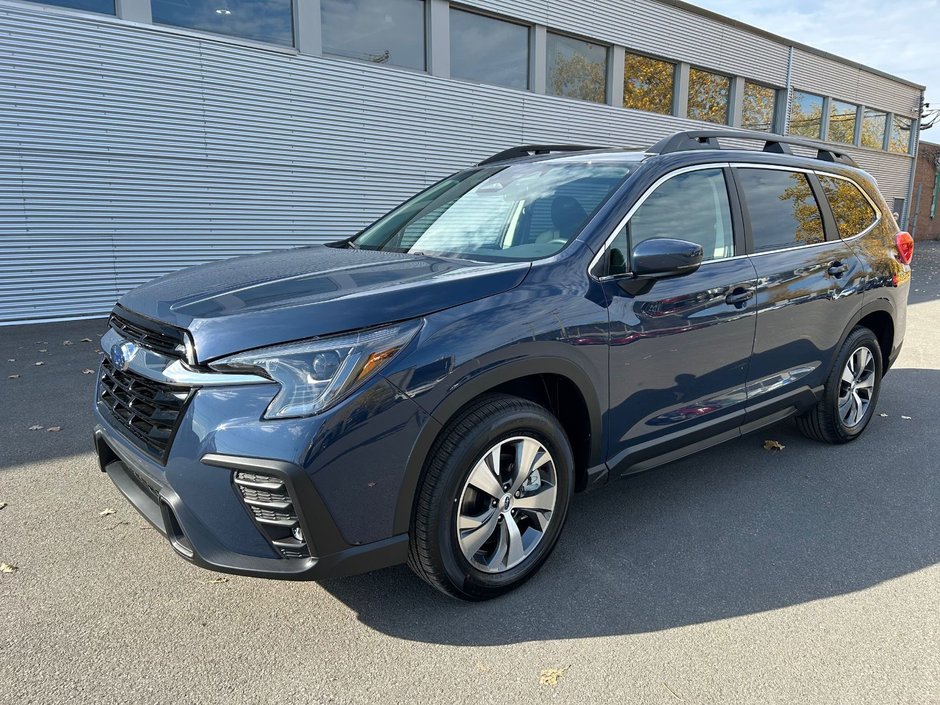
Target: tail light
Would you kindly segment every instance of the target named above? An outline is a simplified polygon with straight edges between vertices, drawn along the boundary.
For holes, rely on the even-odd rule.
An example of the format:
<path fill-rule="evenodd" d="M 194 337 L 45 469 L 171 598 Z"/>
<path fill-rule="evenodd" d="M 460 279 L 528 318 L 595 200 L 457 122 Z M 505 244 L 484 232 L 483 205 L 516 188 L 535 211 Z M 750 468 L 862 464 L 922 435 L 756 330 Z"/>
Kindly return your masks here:
<path fill-rule="evenodd" d="M 910 264 L 913 256 L 914 246 L 914 241 L 911 235 L 907 232 L 901 231 L 896 236 L 896 245 L 898 252 L 898 257 L 902 264 L 906 265 Z"/>

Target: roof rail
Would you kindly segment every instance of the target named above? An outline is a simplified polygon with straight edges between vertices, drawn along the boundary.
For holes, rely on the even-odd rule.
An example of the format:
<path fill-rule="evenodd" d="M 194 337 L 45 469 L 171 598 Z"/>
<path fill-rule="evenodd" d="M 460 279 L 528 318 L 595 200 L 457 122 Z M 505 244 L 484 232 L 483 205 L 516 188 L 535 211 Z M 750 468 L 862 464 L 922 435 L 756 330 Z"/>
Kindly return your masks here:
<path fill-rule="evenodd" d="M 653 154 L 661 154 L 699 149 L 721 149 L 717 138 L 751 140 L 763 142 L 763 152 L 793 154 L 789 146 L 794 145 L 817 150 L 816 159 L 839 163 L 858 168 L 857 163 L 848 155 L 820 142 L 807 139 L 753 131 L 728 129 L 701 129 L 676 133 L 661 140 L 646 152 Z"/>
<path fill-rule="evenodd" d="M 602 149 L 596 146 L 572 145 L 522 145 L 501 151 L 479 162 L 478 166 L 484 165 L 516 158 L 545 154 L 553 152 L 573 152 Z"/>

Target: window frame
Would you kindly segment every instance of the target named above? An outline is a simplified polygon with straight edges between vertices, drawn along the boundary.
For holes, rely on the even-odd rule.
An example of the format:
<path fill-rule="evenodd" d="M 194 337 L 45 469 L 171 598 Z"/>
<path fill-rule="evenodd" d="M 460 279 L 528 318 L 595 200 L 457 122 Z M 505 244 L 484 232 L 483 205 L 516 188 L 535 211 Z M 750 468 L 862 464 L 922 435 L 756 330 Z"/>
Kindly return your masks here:
<path fill-rule="evenodd" d="M 621 79 L 623 86 L 623 93 L 620 108 L 630 110 L 635 110 L 649 114 L 671 116 L 676 116 L 676 106 L 678 94 L 680 67 L 680 62 L 662 57 L 641 52 L 628 48 L 624 48 L 624 67 Z M 629 56 L 634 56 L 640 58 L 663 63 L 668 64 L 672 66 L 672 95 L 668 113 L 663 113 L 656 111 L 650 111 L 639 108 L 627 106 L 624 102 L 626 99 L 626 83 L 628 79 L 628 75 L 626 65 Z M 614 79 L 616 82 L 616 75 Z"/>
<path fill-rule="evenodd" d="M 608 274 L 609 258 L 610 250 L 621 231 L 626 228 L 631 218 L 654 192 L 665 183 L 675 177 L 696 171 L 709 170 L 720 170 L 723 175 L 727 192 L 731 218 L 734 252 L 732 256 L 708 260 L 701 263 L 700 268 L 716 263 L 739 259 L 747 256 L 745 250 L 745 234 L 739 193 L 734 181 L 730 162 L 721 161 L 704 163 L 677 168 L 660 176 L 644 190 L 614 227 L 587 267 L 587 273 L 591 279 L 598 282 L 614 281 L 634 278 L 630 263 L 632 251 L 625 253 L 626 272 L 618 274 Z M 628 250 L 630 242 L 628 233 Z"/>
<path fill-rule="evenodd" d="M 873 210 L 876 216 L 873 222 L 861 231 L 853 235 L 846 237 L 841 236 L 839 232 L 838 225 L 828 198 L 825 194 L 825 190 L 820 181 L 820 186 L 823 191 L 825 199 L 825 205 L 831 218 L 832 226 L 836 235 L 836 239 L 844 242 L 853 240 L 868 234 L 881 223 L 882 217 L 882 211 L 863 187 L 853 179 L 843 175 L 831 172 L 820 170 L 814 172 L 817 178 L 822 177 L 841 180 L 848 182 L 862 195 Z"/>
<path fill-rule="evenodd" d="M 487 85 L 516 90 L 532 92 L 534 87 L 533 63 L 534 51 L 533 33 L 534 25 L 525 21 L 507 17 L 476 8 L 455 3 L 450 3 L 447 9 L 449 55 L 448 59 L 451 67 L 450 78 L 479 85 Z M 453 75 L 453 15 L 454 11 L 501 22 L 523 28 L 526 32 L 526 88 L 519 88 L 498 83 Z M 427 52 L 430 43 L 426 35 L 425 45 L 426 43 L 425 73 L 429 72 Z M 425 33 L 428 34 L 429 24 L 426 17 L 425 24 Z"/>
<path fill-rule="evenodd" d="M 545 35 L 545 55 L 544 60 L 545 82 L 545 95 L 554 98 L 560 98 L 570 100 L 574 100 L 592 105 L 609 105 L 611 100 L 612 88 L 610 79 L 613 62 L 613 50 L 615 45 L 603 42 L 603 41 L 547 27 Z M 584 43 L 604 48 L 605 52 L 604 67 L 604 100 L 600 102 L 577 97 L 552 93 L 550 89 L 551 80 L 550 57 L 548 46 L 551 35 Z"/>
<path fill-rule="evenodd" d="M 685 103 L 685 118 L 688 119 L 715 125 L 730 126 L 733 118 L 734 106 L 734 90 L 735 76 L 723 73 L 694 64 L 689 66 L 688 84 L 686 88 Z M 696 72 L 727 80 L 727 96 L 725 104 L 725 109 L 726 113 L 724 122 L 719 123 L 706 120 L 700 117 L 692 117 L 689 113 L 690 103 L 692 95 L 692 72 Z"/>
<path fill-rule="evenodd" d="M 771 125 L 768 134 L 775 134 L 778 128 L 781 92 L 786 90 L 773 85 L 741 76 L 743 79 L 742 97 L 741 120 L 742 124 L 741 129 L 754 130 L 764 132 L 755 128 L 744 126 L 744 110 L 743 99 L 746 94 L 748 84 L 773 91 L 774 93 L 774 105 L 771 117 Z"/>

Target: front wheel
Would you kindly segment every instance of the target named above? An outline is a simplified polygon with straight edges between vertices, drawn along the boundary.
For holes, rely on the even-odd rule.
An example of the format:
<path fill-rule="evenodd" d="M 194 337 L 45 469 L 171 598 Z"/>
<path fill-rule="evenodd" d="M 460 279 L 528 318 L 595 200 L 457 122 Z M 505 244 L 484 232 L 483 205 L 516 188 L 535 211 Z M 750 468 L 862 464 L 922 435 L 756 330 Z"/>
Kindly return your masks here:
<path fill-rule="evenodd" d="M 522 399 L 505 395 L 491 395 L 471 405 L 444 431 L 435 446 L 417 498 L 412 525 L 409 565 L 419 576 L 444 593 L 466 600 L 490 599 L 519 586 L 539 569 L 555 546 L 564 523 L 573 489 L 573 459 L 570 445 L 558 420 L 543 407 Z"/>
<path fill-rule="evenodd" d="M 853 330 L 841 348 L 826 383 L 822 398 L 815 407 L 797 419 L 798 428 L 807 436 L 816 440 L 836 444 L 848 442 L 855 439 L 864 431 L 873 415 L 879 394 L 882 375 L 882 355 L 878 340 L 872 330 L 860 326 Z"/>

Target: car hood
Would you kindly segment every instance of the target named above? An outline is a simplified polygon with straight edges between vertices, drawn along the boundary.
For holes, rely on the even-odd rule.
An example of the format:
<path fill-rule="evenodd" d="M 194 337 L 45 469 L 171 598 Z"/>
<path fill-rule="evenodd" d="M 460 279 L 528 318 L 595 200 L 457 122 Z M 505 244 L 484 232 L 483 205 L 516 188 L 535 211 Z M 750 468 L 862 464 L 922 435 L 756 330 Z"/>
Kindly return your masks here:
<path fill-rule="evenodd" d="M 347 249 L 319 245 L 247 256 L 189 268 L 161 277 L 126 294 L 118 303 L 130 311 L 190 331 L 200 362 L 252 348 L 343 332 L 418 317 L 505 291 L 521 283 L 529 269 L 529 263 L 484 263 L 419 255 Z"/>

